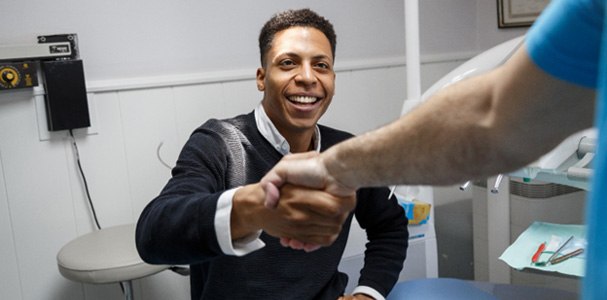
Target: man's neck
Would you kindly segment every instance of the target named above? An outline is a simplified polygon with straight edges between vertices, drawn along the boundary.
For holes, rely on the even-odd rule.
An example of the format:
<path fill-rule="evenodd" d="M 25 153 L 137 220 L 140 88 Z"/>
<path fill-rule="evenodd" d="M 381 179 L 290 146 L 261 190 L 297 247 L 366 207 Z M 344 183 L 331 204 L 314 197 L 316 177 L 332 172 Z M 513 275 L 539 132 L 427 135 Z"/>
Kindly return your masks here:
<path fill-rule="evenodd" d="M 299 132 L 288 135 L 283 133 L 283 135 L 288 142 L 290 146 L 290 152 L 293 153 L 307 152 L 308 151 L 314 150 L 314 140 L 315 132 L 314 127 L 310 129 L 303 132 Z"/>

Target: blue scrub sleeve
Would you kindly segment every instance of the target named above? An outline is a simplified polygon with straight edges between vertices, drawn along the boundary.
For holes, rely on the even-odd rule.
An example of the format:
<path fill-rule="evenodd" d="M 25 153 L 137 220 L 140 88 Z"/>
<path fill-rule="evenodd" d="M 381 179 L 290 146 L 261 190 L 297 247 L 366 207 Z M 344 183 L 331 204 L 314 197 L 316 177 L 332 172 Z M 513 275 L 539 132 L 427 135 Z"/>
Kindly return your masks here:
<path fill-rule="evenodd" d="M 539 67 L 548 73 L 560 79 L 594 89 L 597 85 L 598 63 L 600 50 L 600 40 L 603 24 L 603 11 L 597 8 L 595 0 L 552 0 L 528 32 L 526 43 L 530 57 Z"/>

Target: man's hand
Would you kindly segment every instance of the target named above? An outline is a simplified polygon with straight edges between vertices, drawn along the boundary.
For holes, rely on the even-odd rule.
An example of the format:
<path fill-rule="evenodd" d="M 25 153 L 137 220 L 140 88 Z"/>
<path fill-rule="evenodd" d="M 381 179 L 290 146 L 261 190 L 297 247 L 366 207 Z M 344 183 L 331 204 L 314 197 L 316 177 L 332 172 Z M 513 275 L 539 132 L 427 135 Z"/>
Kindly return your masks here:
<path fill-rule="evenodd" d="M 289 183 L 300 186 L 322 190 L 336 196 L 350 196 L 354 194 L 355 190 L 342 184 L 329 173 L 320 154 L 313 151 L 304 153 L 292 154 L 286 156 L 271 170 L 264 176 L 260 182 L 266 193 L 266 200 L 265 205 L 271 208 L 276 206 L 281 196 L 279 190 L 284 184 Z"/>
<path fill-rule="evenodd" d="M 297 187 L 285 183 L 280 190 L 282 198 L 274 210 L 264 206 L 265 195 L 259 184 L 251 184 L 240 189 L 235 193 L 231 218 L 232 230 L 232 238 L 237 239 L 260 229 L 273 236 L 300 242 L 301 246 L 291 248 L 309 251 L 317 250 L 319 246 L 327 246 L 332 244 L 339 235 L 344 222 L 357 203 L 354 195 L 338 197 L 320 190 Z M 283 247 L 291 244 L 283 243 Z"/>
<path fill-rule="evenodd" d="M 349 214 L 356 207 L 356 198 L 354 194 L 340 197 L 318 190 L 301 187 L 297 187 L 290 184 L 284 184 L 280 190 L 281 196 L 281 200 L 276 209 L 277 213 L 280 213 L 286 217 L 286 224 L 278 224 L 273 228 L 267 227 L 263 230 L 274 236 L 281 237 L 281 243 L 285 246 L 290 246 L 295 249 L 310 251 L 316 250 L 320 246 L 328 246 L 332 244 L 341 232 L 342 226 Z M 284 243 L 288 239 L 290 243 Z"/>
<path fill-rule="evenodd" d="M 280 192 L 280 188 L 287 183 L 293 184 L 305 187 L 322 190 L 339 197 L 355 197 L 355 189 L 347 187 L 341 184 L 334 178 L 329 173 L 318 152 L 312 151 L 311 152 L 292 154 L 286 156 L 271 170 L 264 176 L 260 182 L 265 192 L 265 205 L 269 208 L 275 208 L 278 204 L 280 199 L 284 197 Z M 281 244 L 286 247 L 309 252 L 319 249 L 321 245 L 298 240 L 297 238 L 281 236 Z"/>

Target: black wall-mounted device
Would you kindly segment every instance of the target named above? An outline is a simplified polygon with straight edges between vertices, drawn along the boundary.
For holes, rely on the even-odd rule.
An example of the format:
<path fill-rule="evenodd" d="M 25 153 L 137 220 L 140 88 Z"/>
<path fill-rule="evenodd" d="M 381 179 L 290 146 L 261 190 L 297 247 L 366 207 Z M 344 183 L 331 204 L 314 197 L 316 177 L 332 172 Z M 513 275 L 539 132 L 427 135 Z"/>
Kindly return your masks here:
<path fill-rule="evenodd" d="M 0 46 L 0 91 L 5 90 L 23 88 L 31 88 L 38 85 L 38 73 L 41 73 L 45 88 L 45 101 L 48 129 L 52 131 L 89 127 L 90 121 L 84 75 L 83 64 L 79 57 L 77 34 L 38 35 L 38 44 L 32 45 L 22 45 Z"/>
<path fill-rule="evenodd" d="M 90 121 L 87 98 L 84 75 L 83 64 L 81 60 L 54 60 L 41 62 L 42 71 L 46 93 L 45 98 L 48 126 L 49 131 L 57 131 L 69 129 L 82 128 L 90 126 Z"/>

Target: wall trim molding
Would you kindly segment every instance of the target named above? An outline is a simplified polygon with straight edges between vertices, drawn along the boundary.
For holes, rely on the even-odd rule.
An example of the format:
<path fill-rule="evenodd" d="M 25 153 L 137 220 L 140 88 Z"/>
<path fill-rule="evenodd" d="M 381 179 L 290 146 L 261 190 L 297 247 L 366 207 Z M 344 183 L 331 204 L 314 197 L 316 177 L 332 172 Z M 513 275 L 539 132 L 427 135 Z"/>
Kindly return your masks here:
<path fill-rule="evenodd" d="M 98 93 L 142 89 L 157 88 L 190 85 L 205 84 L 251 80 L 256 79 L 250 69 L 244 70 L 218 71 L 200 73 L 182 74 L 176 74 L 165 76 L 156 76 L 102 80 L 93 80 L 86 83 L 88 93 Z M 347 61 L 336 64 L 335 69 L 337 73 L 364 70 L 385 68 L 400 67 L 406 66 L 406 61 L 405 56 L 392 57 Z M 464 61 L 473 57 L 479 53 L 478 51 L 469 51 L 467 52 L 459 52 L 425 55 L 421 56 L 421 65 L 428 64 L 443 63 L 457 61 Z M 44 89 L 41 86 L 34 88 L 34 95 L 44 95 Z"/>

